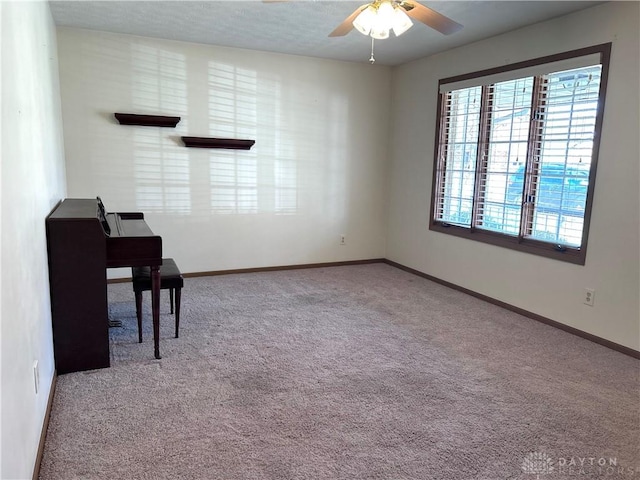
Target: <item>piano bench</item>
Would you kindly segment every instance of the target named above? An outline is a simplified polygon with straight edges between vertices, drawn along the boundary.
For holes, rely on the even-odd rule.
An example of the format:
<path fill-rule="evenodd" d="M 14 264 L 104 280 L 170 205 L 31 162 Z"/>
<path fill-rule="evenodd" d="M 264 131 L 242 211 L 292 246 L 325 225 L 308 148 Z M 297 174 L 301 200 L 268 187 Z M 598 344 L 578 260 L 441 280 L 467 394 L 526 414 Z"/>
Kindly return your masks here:
<path fill-rule="evenodd" d="M 174 314 L 174 304 L 175 306 L 175 338 L 179 337 L 179 330 L 180 310 L 181 292 L 184 282 L 182 275 L 175 262 L 172 258 L 163 258 L 163 263 L 160 267 L 159 271 L 161 280 L 160 289 L 170 289 L 170 314 Z M 136 312 L 138 324 L 139 342 L 142 343 L 142 291 L 151 291 L 151 278 L 150 267 L 132 267 L 132 280 L 136 303 Z M 175 293 L 175 303 L 174 300 L 174 291 Z"/>

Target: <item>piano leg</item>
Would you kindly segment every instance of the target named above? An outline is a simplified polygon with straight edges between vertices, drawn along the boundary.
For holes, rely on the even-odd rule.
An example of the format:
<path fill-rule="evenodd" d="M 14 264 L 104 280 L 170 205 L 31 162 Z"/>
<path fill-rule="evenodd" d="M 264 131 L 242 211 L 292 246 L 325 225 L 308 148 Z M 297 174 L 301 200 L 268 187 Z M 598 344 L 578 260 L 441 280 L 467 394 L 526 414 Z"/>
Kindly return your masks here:
<path fill-rule="evenodd" d="M 160 334 L 159 321 L 160 295 L 160 285 L 161 281 L 160 277 L 159 266 L 151 266 L 152 303 L 152 316 L 153 322 L 154 344 L 154 354 L 156 359 L 161 359 L 159 347 L 159 338 Z"/>

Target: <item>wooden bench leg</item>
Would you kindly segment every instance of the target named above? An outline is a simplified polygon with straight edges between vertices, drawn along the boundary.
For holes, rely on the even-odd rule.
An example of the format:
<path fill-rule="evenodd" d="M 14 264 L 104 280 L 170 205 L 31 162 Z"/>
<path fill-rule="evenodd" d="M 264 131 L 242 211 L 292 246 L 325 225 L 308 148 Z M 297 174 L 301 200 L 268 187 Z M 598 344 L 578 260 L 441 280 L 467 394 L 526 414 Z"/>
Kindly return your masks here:
<path fill-rule="evenodd" d="M 139 339 L 139 343 L 142 343 L 142 292 L 136 292 L 135 295 L 136 307 L 136 311 L 138 326 Z"/>
<path fill-rule="evenodd" d="M 180 312 L 181 292 L 181 288 L 177 288 L 175 294 L 175 338 L 179 338 L 179 328 Z"/>
<path fill-rule="evenodd" d="M 174 312 L 174 289 L 172 288 L 169 289 L 170 301 L 170 313 L 173 314 Z"/>

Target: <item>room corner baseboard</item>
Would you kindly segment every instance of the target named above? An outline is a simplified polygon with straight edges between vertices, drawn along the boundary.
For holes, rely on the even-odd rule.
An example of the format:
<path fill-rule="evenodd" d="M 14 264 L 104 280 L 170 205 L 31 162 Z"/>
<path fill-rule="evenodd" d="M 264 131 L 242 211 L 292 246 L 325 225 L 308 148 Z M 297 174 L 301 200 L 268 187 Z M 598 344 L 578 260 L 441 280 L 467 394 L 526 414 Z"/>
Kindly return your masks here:
<path fill-rule="evenodd" d="M 41 432 L 37 453 L 33 473 L 32 480 L 38 480 L 42 458 L 43 456 L 45 443 L 52 407 L 57 381 L 57 371 L 54 370 L 53 377 L 51 383 L 48 400 Z"/>
<path fill-rule="evenodd" d="M 368 259 L 347 261 L 331 262 L 277 266 L 234 269 L 183 273 L 183 277 L 188 278 L 234 274 L 280 271 L 299 269 L 317 268 L 343 266 L 362 265 L 376 263 L 385 263 L 387 259 L 381 258 L 375 258 L 373 259 Z M 125 278 L 107 279 L 108 284 L 126 283 L 131 281 L 131 277 L 123 277 Z"/>
<path fill-rule="evenodd" d="M 131 282 L 132 281 L 131 277 L 124 277 L 120 278 L 110 279 L 107 280 L 107 284 L 114 284 Z"/>
<path fill-rule="evenodd" d="M 475 297 L 508 310 L 526 317 L 559 329 L 619 352 L 640 360 L 640 351 L 627 347 L 583 331 L 521 308 L 479 293 L 460 286 L 387 259 L 383 262 L 405 271 Z"/>
<path fill-rule="evenodd" d="M 301 269 L 346 266 L 360 265 L 376 263 L 383 263 L 387 260 L 383 258 L 377 258 L 375 259 L 371 259 L 347 261 L 332 262 L 305 264 L 300 264 L 280 266 L 247 268 L 226 270 L 210 271 L 190 273 L 183 273 L 184 278 L 191 277 L 211 276 L 244 273 L 252 273 L 278 271 Z"/>

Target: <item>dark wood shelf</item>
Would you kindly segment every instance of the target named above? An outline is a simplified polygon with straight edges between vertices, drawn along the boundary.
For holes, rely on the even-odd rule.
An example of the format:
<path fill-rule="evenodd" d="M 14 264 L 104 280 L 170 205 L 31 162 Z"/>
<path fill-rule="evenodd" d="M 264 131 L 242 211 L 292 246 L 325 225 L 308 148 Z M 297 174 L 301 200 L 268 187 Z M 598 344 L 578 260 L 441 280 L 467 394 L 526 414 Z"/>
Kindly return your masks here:
<path fill-rule="evenodd" d="M 121 125 L 134 125 L 145 126 L 168 127 L 174 128 L 180 120 L 182 118 L 171 116 L 149 115 L 122 113 L 114 113 L 114 115 Z"/>
<path fill-rule="evenodd" d="M 186 147 L 201 148 L 214 148 L 233 149 L 248 150 L 255 144 L 255 140 L 244 140 L 234 139 L 214 138 L 183 136 L 181 137 Z"/>

